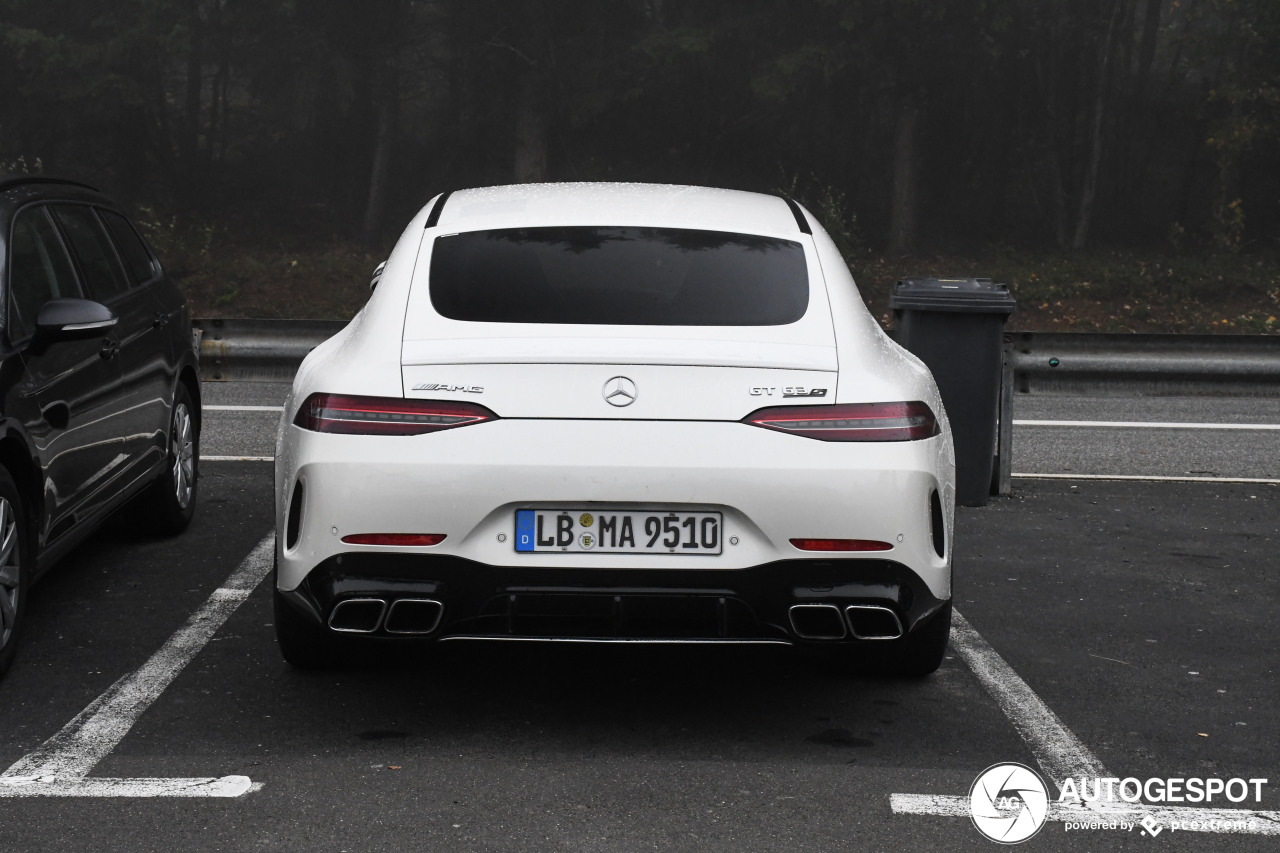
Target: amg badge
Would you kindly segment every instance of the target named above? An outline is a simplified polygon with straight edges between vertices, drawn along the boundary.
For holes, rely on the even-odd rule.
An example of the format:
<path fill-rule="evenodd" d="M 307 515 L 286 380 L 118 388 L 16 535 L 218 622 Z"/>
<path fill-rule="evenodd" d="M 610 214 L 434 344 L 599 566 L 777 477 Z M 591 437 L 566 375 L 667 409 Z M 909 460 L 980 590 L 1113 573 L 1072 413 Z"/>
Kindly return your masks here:
<path fill-rule="evenodd" d="M 482 386 L 465 386 L 440 383 L 421 383 L 414 386 L 412 390 L 419 391 L 430 391 L 461 392 L 478 394 L 482 394 L 484 390 Z"/>

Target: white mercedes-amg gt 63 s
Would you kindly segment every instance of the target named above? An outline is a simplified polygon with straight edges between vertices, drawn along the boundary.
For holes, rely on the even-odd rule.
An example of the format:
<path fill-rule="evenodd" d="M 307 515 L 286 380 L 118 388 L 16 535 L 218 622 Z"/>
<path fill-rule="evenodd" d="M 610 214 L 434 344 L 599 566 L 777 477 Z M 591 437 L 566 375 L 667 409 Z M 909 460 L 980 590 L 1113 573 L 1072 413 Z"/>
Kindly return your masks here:
<path fill-rule="evenodd" d="M 892 342 L 873 320 L 832 240 L 804 208 L 780 197 L 696 187 L 584 183 L 471 189 L 438 196 L 409 224 L 382 269 L 369 303 L 344 330 L 309 354 L 296 376 L 280 425 L 275 470 L 277 521 L 275 626 L 282 653 L 291 664 L 313 668 L 391 645 L 464 639 L 778 643 L 825 648 L 838 660 L 917 675 L 935 671 L 946 649 L 950 622 L 955 467 L 950 432 L 934 380 L 922 363 Z"/>

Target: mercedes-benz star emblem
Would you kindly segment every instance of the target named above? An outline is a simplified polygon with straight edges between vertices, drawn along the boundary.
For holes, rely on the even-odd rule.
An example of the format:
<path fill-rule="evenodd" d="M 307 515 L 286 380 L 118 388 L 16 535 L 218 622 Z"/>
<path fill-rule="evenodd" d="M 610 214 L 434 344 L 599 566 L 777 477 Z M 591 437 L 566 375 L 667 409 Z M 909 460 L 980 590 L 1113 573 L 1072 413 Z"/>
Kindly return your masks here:
<path fill-rule="evenodd" d="M 603 388 L 604 399 L 611 405 L 618 407 L 624 407 L 633 403 L 638 395 L 635 383 L 625 376 L 616 376 L 606 381 Z"/>

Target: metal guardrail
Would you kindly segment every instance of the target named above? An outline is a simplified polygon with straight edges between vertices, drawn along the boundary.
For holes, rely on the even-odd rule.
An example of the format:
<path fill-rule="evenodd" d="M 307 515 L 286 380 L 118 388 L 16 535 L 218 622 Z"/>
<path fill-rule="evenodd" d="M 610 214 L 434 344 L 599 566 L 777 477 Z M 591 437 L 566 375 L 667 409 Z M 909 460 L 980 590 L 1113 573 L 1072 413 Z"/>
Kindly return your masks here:
<path fill-rule="evenodd" d="M 1280 336 L 1240 335 L 1111 334 L 1023 332 L 1010 334 L 1015 392 L 1032 394 L 1113 393 L 1156 396 L 1198 395 L 1280 396 Z"/>
<path fill-rule="evenodd" d="M 1006 334 L 991 494 L 1010 494 L 1011 484 L 1013 394 L 1235 395 L 1280 397 L 1280 336 L 1155 335 L 1023 332 Z M 347 325 L 343 321 L 287 320 L 194 319 L 193 331 L 200 343 L 203 378 L 207 381 L 290 381 L 306 354 Z"/>
<path fill-rule="evenodd" d="M 1214 395 L 1280 396 L 1280 336 L 1057 333 L 1023 332 L 1006 335 L 1015 393 L 1058 394 Z M 289 381 L 307 352 L 346 326 L 343 321 L 292 320 L 195 319 L 192 327 L 201 334 L 201 362 L 205 381 Z"/>
<path fill-rule="evenodd" d="M 290 381 L 301 362 L 310 351 L 346 326 L 346 321 L 309 320 L 215 319 L 196 318 L 192 322 L 193 330 L 200 334 L 200 360 L 203 381 Z"/>

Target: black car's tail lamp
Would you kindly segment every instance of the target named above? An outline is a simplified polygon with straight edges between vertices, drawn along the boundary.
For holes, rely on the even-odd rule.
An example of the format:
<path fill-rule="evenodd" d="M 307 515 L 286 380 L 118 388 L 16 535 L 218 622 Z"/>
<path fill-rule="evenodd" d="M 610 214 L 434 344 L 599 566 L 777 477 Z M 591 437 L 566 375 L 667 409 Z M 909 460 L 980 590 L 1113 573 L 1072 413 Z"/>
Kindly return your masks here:
<path fill-rule="evenodd" d="M 758 410 L 745 418 L 744 423 L 805 437 L 828 441 L 904 441 L 924 439 L 938 435 L 940 431 L 936 418 L 926 402 L 865 403 L 818 406 L 775 407 Z"/>
<path fill-rule="evenodd" d="M 310 395 L 299 409 L 294 421 L 294 425 L 311 431 L 342 434 L 409 436 L 497 420 L 497 416 L 485 407 L 465 402 L 424 400 L 315 393 Z"/>

